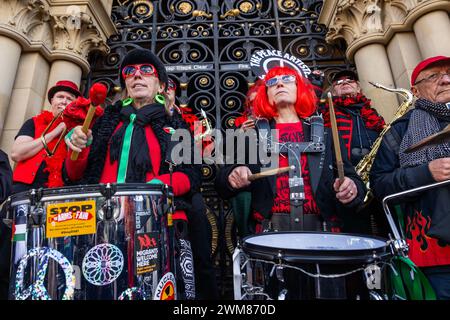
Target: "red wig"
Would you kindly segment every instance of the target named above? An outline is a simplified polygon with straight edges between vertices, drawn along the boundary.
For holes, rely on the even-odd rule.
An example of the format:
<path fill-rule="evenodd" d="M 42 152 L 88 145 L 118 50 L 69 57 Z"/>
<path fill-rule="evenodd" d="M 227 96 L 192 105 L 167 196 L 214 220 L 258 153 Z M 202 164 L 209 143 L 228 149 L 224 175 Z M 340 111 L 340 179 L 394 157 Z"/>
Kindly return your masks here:
<path fill-rule="evenodd" d="M 303 77 L 296 71 L 287 67 L 275 67 L 270 69 L 266 75 L 265 79 L 270 79 L 276 76 L 283 75 L 294 75 L 296 79 L 297 93 L 297 99 L 295 105 L 296 112 L 300 118 L 306 118 L 312 115 L 316 111 L 318 99 L 314 91 L 314 86 L 307 79 Z M 277 108 L 276 106 L 269 103 L 266 86 L 259 86 L 257 95 L 253 101 L 254 111 L 257 116 L 269 119 L 271 119 L 278 115 Z"/>

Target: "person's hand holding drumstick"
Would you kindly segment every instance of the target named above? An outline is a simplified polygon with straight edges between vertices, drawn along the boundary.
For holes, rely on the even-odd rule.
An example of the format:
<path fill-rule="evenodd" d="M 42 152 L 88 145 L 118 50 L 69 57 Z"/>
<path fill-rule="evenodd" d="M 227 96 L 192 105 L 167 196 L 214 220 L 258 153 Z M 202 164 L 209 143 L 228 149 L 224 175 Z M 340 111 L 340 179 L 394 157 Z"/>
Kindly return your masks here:
<path fill-rule="evenodd" d="M 239 166 L 234 168 L 228 177 L 228 181 L 234 189 L 238 189 L 243 188 L 249 186 L 252 181 L 273 175 L 277 175 L 289 171 L 293 168 L 290 167 L 286 167 L 273 169 L 264 171 L 259 173 L 253 174 L 249 168 L 245 166 Z"/>

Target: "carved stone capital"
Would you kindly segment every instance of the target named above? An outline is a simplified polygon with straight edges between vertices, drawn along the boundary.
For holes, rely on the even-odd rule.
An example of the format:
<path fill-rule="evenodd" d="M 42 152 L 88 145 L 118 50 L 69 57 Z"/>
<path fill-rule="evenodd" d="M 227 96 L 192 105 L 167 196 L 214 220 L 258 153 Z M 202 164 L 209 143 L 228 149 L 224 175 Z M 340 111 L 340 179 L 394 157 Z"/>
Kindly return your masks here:
<path fill-rule="evenodd" d="M 68 13 L 60 15 L 52 15 L 50 24 L 52 28 L 54 39 L 52 49 L 60 51 L 63 50 L 72 52 L 86 59 L 90 51 L 94 49 L 102 51 L 106 53 L 110 51 L 106 43 L 106 39 L 102 39 L 101 35 L 94 24 L 92 19 L 87 13 L 76 11 L 72 11 Z"/>
<path fill-rule="evenodd" d="M 343 38 L 347 44 L 347 58 L 352 59 L 355 52 L 361 47 L 369 43 L 376 43 L 387 44 L 396 32 L 407 32 L 412 30 L 412 26 L 417 19 L 429 12 L 437 10 L 445 10 L 450 11 L 450 1 L 446 0 L 329 0 L 325 0 L 322 11 L 319 18 L 319 23 L 325 24 L 328 29 L 326 40 L 329 44 Z"/>
<path fill-rule="evenodd" d="M 109 48 L 106 43 L 107 39 L 117 31 L 110 17 L 111 5 L 110 0 L 86 0 L 82 1 L 52 0 L 21 0 L 17 1 L 3 0 L 0 4 L 0 34 L 13 38 L 21 44 L 25 51 L 40 51 L 49 61 L 61 59 L 71 60 L 81 66 L 85 72 L 89 69 L 88 54 L 95 49 L 108 54 Z"/>

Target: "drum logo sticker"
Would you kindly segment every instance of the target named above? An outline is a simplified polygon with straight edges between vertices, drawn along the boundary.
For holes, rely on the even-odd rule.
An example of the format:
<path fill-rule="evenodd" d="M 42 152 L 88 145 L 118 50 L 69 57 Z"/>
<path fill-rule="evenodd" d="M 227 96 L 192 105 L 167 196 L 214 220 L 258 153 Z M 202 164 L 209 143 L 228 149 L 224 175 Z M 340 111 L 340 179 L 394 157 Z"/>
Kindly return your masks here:
<path fill-rule="evenodd" d="M 172 272 L 167 272 L 162 278 L 159 282 L 155 291 L 154 298 L 154 300 L 176 300 L 176 284 L 175 286 L 176 281 L 174 276 Z"/>
<path fill-rule="evenodd" d="M 124 264 L 124 258 L 122 253 L 118 247 L 111 244 L 106 243 L 97 245 L 89 250 L 83 259 L 82 266 L 82 271 L 85 278 L 88 282 L 96 286 L 105 286 L 115 281 L 122 272 Z"/>
<path fill-rule="evenodd" d="M 50 258 L 60 266 L 64 273 L 65 290 L 62 296 L 62 300 L 72 300 L 74 296 L 75 278 L 73 267 L 65 256 L 57 250 L 47 247 L 33 248 L 24 256 L 20 260 L 16 273 L 14 288 L 14 296 L 16 300 L 25 300 L 29 298 L 33 300 L 52 300 L 45 286 L 50 280 L 47 276 L 47 271 Z M 37 273 L 35 282 L 25 289 L 25 280 L 29 277 L 26 272 L 28 261 L 37 260 Z"/>
<path fill-rule="evenodd" d="M 95 228 L 96 224 L 96 205 L 95 200 L 86 200 L 88 201 L 71 202 L 48 204 L 47 209 L 46 238 L 53 238 L 92 234 L 96 232 Z"/>
<path fill-rule="evenodd" d="M 159 259 L 158 238 L 158 232 L 148 232 L 150 233 L 135 234 L 135 256 L 136 274 L 139 275 L 152 272 L 158 269 L 159 263 L 160 257 Z"/>

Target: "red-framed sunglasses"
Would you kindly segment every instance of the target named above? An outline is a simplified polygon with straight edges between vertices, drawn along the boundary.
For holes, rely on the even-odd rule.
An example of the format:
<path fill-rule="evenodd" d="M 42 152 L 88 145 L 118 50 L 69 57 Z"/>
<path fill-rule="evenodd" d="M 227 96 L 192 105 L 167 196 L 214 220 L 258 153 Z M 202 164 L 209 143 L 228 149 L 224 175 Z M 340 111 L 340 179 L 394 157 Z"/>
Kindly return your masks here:
<path fill-rule="evenodd" d="M 122 76 L 125 80 L 127 78 L 135 75 L 137 70 L 139 70 L 142 76 L 149 76 L 153 75 L 157 77 L 158 77 L 157 71 L 156 70 L 154 66 L 150 64 L 136 64 L 134 65 L 129 65 L 125 66 L 122 70 Z"/>
<path fill-rule="evenodd" d="M 176 84 L 173 80 L 169 78 L 168 81 L 168 89 L 171 90 L 175 91 L 177 88 Z"/>

